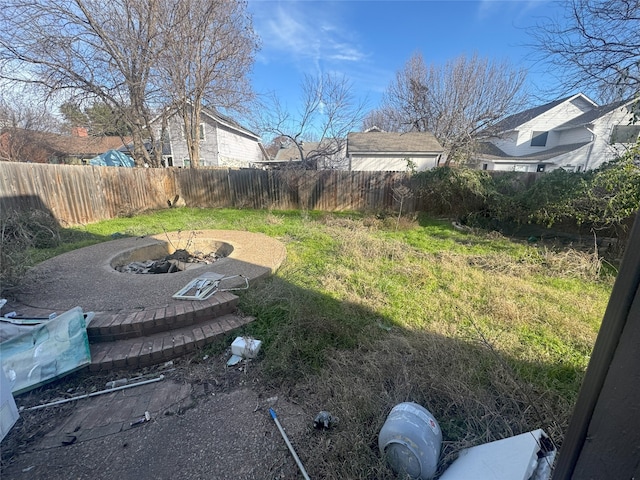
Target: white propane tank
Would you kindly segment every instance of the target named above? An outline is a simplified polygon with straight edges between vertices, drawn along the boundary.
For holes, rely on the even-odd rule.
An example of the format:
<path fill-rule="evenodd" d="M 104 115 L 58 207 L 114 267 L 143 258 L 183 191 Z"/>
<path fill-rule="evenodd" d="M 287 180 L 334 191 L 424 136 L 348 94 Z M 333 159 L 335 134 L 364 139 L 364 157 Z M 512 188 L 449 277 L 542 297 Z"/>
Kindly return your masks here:
<path fill-rule="evenodd" d="M 432 478 L 436 472 L 442 444 L 442 433 L 438 423 L 430 412 L 419 404 L 412 402 L 405 402 L 397 405 L 390 412 L 379 434 L 379 439 L 378 443 L 380 451 L 393 471 L 397 473 L 404 473 L 417 480 L 427 480 Z"/>

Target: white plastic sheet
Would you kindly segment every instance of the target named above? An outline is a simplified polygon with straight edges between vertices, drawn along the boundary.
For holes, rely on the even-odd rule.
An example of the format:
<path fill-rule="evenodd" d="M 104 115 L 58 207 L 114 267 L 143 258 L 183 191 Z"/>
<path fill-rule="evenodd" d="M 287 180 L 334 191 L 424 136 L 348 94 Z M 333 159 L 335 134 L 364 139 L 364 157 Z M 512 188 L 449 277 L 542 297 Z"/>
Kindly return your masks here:
<path fill-rule="evenodd" d="M 28 391 L 89 365 L 91 360 L 86 326 L 93 316 L 91 312 L 86 317 L 80 307 L 76 307 L 52 319 L 38 325 L 28 327 L 23 333 L 0 343 L 0 363 L 11 388 L 11 392 L 15 395 Z"/>

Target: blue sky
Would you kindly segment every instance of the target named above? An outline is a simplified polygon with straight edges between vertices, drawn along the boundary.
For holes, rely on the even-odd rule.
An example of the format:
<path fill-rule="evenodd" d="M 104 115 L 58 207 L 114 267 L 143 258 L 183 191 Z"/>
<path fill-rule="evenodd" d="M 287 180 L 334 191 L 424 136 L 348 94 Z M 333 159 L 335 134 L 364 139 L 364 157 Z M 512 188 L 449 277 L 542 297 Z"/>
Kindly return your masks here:
<path fill-rule="evenodd" d="M 302 75 L 331 72 L 346 76 L 353 84 L 354 92 L 359 98 L 367 98 L 370 108 L 377 106 L 381 95 L 395 75 L 415 52 L 421 52 L 427 65 L 441 65 L 462 55 L 471 56 L 475 53 L 498 62 L 507 61 L 514 67 L 528 69 L 528 90 L 539 95 L 540 89 L 558 87 L 553 75 L 533 59 L 540 55 L 525 44 L 533 42 L 526 30 L 547 17 L 561 15 L 562 9 L 557 2 L 541 0 L 421 1 L 401 1 L 373 0 L 309 1 L 249 0 L 249 11 L 253 14 L 254 27 L 263 43 L 254 66 L 252 77 L 255 90 L 261 93 L 273 92 L 292 109 L 297 103 Z M 541 96 L 536 103 L 544 103 L 555 99 Z M 576 92 L 560 92 L 564 95 Z"/>

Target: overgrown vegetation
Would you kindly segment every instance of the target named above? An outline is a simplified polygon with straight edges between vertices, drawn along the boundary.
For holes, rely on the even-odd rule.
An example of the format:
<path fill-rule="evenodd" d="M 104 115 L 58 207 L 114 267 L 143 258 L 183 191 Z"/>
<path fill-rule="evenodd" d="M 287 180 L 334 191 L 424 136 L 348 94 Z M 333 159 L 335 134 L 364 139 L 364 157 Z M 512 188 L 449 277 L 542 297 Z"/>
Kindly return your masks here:
<path fill-rule="evenodd" d="M 425 210 L 434 214 L 456 216 L 465 224 L 504 231 L 516 226 L 535 225 L 547 228 L 554 227 L 572 233 L 584 233 L 613 238 L 620 249 L 625 245 L 628 231 L 634 215 L 640 207 L 640 169 L 637 163 L 637 148 L 624 157 L 587 172 L 568 172 L 560 168 L 541 176 L 529 184 L 525 183 L 522 175 L 512 172 L 490 173 L 462 168 L 442 168 L 420 173 L 415 176 L 415 187 Z M 614 253 L 619 256 L 620 250 Z"/>
<path fill-rule="evenodd" d="M 444 433 L 442 469 L 462 448 L 541 427 L 560 445 L 610 293 L 613 278 L 600 271 L 596 255 L 552 246 L 514 241 L 499 234 L 456 230 L 450 222 L 421 216 L 397 218 L 396 214 L 371 216 L 352 214 L 178 208 L 132 218 L 121 218 L 61 232 L 69 240 L 64 249 L 125 235 L 142 235 L 180 230 L 186 233 L 199 229 L 244 229 L 277 237 L 287 245 L 287 260 L 275 276 L 254 285 L 241 298 L 240 309 L 258 319 L 244 331 L 264 341 L 263 353 L 252 371 L 277 393 L 298 402 L 311 417 L 324 409 L 341 419 L 337 427 L 324 433 L 310 429 L 303 438 L 296 439 L 304 448 L 298 451 L 310 476 L 329 479 L 359 478 L 394 479 L 379 456 L 376 437 L 392 406 L 403 401 L 415 401 L 427 407 L 439 421 Z M 60 253 L 60 246 L 38 251 L 44 256 Z"/>
<path fill-rule="evenodd" d="M 23 212 L 10 211 L 0 213 L 0 285 L 3 290 L 13 287 L 21 278 L 29 266 L 35 263 L 35 250 L 56 247 L 60 244 L 60 229 L 58 223 L 51 215 L 39 210 Z"/>

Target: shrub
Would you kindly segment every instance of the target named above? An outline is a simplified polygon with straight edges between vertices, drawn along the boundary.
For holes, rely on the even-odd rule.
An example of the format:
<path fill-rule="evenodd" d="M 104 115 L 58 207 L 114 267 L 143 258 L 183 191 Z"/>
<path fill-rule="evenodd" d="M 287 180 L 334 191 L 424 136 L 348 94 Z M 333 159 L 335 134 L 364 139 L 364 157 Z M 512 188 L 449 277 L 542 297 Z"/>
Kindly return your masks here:
<path fill-rule="evenodd" d="M 48 248 L 58 246 L 60 242 L 60 231 L 58 223 L 49 213 L 39 210 L 34 210 L 27 212 L 7 211 L 0 214 L 0 284 L 3 290 L 15 286 L 24 273 L 33 262 L 31 252 L 33 248 Z"/>
<path fill-rule="evenodd" d="M 494 196 L 495 192 L 491 176 L 487 172 L 463 168 L 441 167 L 422 172 L 413 176 L 413 182 L 419 201 L 420 206 L 423 211 L 436 215 L 448 215 L 460 218 L 481 213 L 487 210 L 490 199 Z"/>

